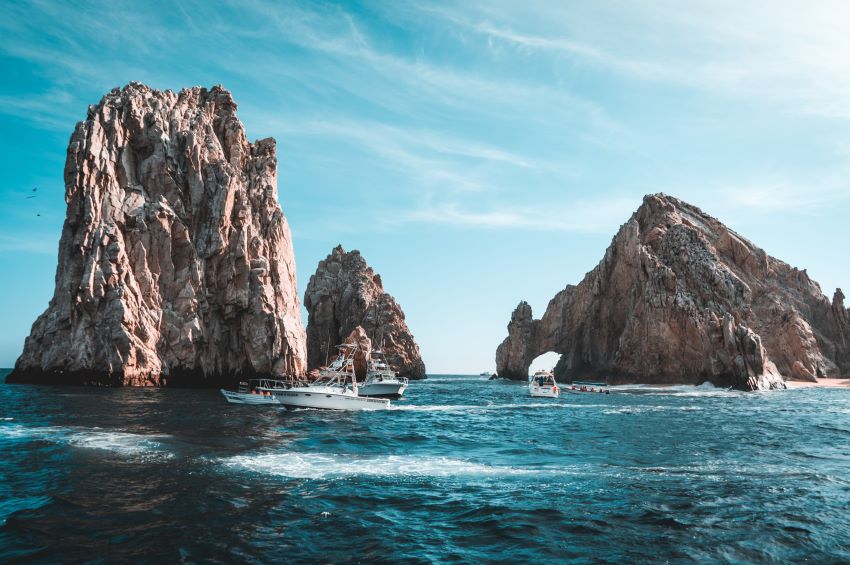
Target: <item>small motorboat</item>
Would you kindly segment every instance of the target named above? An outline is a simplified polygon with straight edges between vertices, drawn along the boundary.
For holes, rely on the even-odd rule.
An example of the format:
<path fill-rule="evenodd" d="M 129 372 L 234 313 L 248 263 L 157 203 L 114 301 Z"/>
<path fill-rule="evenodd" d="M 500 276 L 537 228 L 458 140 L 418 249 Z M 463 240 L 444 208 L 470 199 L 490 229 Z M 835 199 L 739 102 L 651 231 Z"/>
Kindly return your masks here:
<path fill-rule="evenodd" d="M 381 350 L 373 350 L 367 365 L 367 375 L 365 381 L 357 386 L 360 396 L 373 397 L 393 398 L 396 399 L 401 398 L 408 385 L 408 379 L 403 377 L 398 377 L 396 372 L 391 369 L 388 365 Z"/>
<path fill-rule="evenodd" d="M 566 391 L 573 394 L 590 393 L 596 393 L 609 394 L 608 386 L 606 382 L 590 381 L 573 381 L 569 386 L 565 387 Z"/>
<path fill-rule="evenodd" d="M 355 343 L 338 346 L 340 354 L 330 365 L 321 369 L 317 380 L 309 384 L 294 386 L 275 393 L 278 402 L 289 409 L 306 408 L 340 410 L 375 410 L 388 409 L 391 401 L 385 398 L 373 398 L 360 395 L 354 369 L 354 355 L 359 347 Z"/>
<path fill-rule="evenodd" d="M 282 380 L 270 379 L 253 379 L 239 382 L 239 387 L 237 391 L 229 391 L 221 388 L 220 391 L 228 403 L 237 404 L 260 405 L 281 405 L 278 400 L 276 394 L 292 386 L 292 382 Z"/>
<path fill-rule="evenodd" d="M 540 397 L 559 398 L 559 388 L 555 380 L 554 375 L 551 371 L 537 371 L 529 380 L 529 394 L 533 397 Z"/>

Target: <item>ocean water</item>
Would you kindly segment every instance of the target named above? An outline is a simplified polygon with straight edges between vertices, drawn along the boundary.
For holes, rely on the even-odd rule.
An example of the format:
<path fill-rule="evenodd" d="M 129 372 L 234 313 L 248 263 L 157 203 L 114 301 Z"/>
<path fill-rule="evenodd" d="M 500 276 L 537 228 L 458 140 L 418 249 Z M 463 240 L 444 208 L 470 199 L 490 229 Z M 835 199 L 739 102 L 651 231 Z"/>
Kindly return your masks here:
<path fill-rule="evenodd" d="M 850 563 L 850 390 L 808 389 L 766 393 L 741 393 L 703 387 L 615 387 L 610 395 L 567 395 L 557 400 L 529 398 L 522 384 L 459 376 L 437 376 L 411 385 L 407 398 L 386 412 L 342 413 L 227 405 L 215 390 L 96 389 L 0 385 L 0 561 L 270 562 L 551 563 L 641 562 Z"/>

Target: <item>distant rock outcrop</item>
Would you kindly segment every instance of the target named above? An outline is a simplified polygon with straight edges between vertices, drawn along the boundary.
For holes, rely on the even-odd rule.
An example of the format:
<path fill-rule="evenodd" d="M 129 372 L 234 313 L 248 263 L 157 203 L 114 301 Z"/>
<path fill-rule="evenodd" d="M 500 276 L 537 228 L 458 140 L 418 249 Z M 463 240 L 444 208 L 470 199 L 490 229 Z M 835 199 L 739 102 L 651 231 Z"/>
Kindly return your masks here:
<path fill-rule="evenodd" d="M 425 365 L 421 358 L 418 346 L 406 324 L 404 314 L 394 298 L 384 291 L 380 275 L 374 273 L 357 250 L 348 252 L 338 245 L 328 257 L 320 262 L 316 272 L 310 279 L 304 298 L 304 304 L 309 314 L 307 333 L 308 365 L 310 369 L 324 365 L 329 351 L 332 358 L 335 344 L 341 343 L 360 325 L 375 346 L 383 342 L 383 350 L 390 366 L 402 376 L 415 379 L 425 378 Z"/>
<path fill-rule="evenodd" d="M 121 385 L 206 385 L 252 375 L 302 375 L 306 368 L 305 332 L 301 323 L 291 233 L 277 200 L 276 144 L 271 138 L 250 143 L 236 114 L 236 105 L 230 93 L 221 86 L 159 92 L 136 82 L 108 93 L 98 105 L 89 107 L 87 120 L 78 123 L 69 143 L 65 172 L 67 214 L 60 242 L 55 292 L 46 311 L 35 322 L 9 382 L 91 383 Z"/>
<path fill-rule="evenodd" d="M 708 381 L 745 390 L 784 388 L 783 377 L 804 380 L 850 373 L 850 317 L 839 288 L 830 302 L 815 282 L 804 272 L 772 257 L 696 207 L 664 194 L 646 196 L 642 205 L 614 237 L 601 262 L 576 286 L 568 286 L 551 300 L 541 320 L 533 320 L 530 306 L 523 301 L 514 311 L 508 329 L 509 335 L 495 353 L 499 376 L 525 380 L 532 359 L 549 350 L 562 354 L 555 371 L 561 378 L 606 377 L 610 382 L 693 383 Z"/>

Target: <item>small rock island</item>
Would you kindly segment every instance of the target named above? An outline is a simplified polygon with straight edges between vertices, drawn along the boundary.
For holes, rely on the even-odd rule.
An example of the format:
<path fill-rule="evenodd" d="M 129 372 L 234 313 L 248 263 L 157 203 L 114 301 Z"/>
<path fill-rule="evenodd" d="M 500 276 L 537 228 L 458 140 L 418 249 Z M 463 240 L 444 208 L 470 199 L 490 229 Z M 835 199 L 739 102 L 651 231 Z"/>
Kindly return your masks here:
<path fill-rule="evenodd" d="M 394 298 L 384 290 L 381 276 L 374 272 L 357 249 L 347 253 L 340 244 L 320 262 L 305 291 L 304 304 L 308 311 L 307 344 L 309 369 L 315 369 L 323 365 L 328 355 L 333 356 L 334 346 L 347 340 L 368 343 L 368 347 L 381 347 L 389 365 L 399 376 L 414 379 L 425 379 L 426 371 L 418 346 L 406 323 L 404 313 Z"/>

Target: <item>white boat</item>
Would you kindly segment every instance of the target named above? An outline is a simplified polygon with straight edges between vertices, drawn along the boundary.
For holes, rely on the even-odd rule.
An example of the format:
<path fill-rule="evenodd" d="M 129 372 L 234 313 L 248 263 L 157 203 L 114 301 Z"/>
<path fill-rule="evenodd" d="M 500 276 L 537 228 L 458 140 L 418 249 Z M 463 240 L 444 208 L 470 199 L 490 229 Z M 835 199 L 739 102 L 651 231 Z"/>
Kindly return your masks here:
<path fill-rule="evenodd" d="M 382 351 L 378 350 L 373 350 L 367 366 L 367 373 L 366 380 L 358 386 L 360 396 L 391 398 L 400 398 L 404 393 L 408 385 L 408 379 L 403 377 L 398 377 L 397 373 L 390 368 L 387 364 Z"/>
<path fill-rule="evenodd" d="M 535 397 L 540 397 L 559 398 L 559 388 L 555 380 L 554 375 L 551 371 L 537 371 L 533 376 L 529 378 L 529 383 L 528 387 L 530 396 Z"/>
<path fill-rule="evenodd" d="M 295 386 L 273 393 L 279 403 L 289 409 L 300 408 L 328 409 L 337 410 L 374 410 L 389 409 L 390 401 L 384 398 L 373 398 L 361 396 L 354 371 L 354 355 L 357 350 L 357 345 L 346 345 L 339 346 L 340 354 L 329 367 L 321 368 L 319 378 L 314 382 L 304 385 Z"/>
<path fill-rule="evenodd" d="M 229 391 L 221 388 L 220 391 L 228 403 L 237 404 L 260 405 L 281 405 L 276 396 L 276 394 L 292 385 L 292 383 L 287 381 L 272 379 L 254 379 L 240 382 L 238 391 Z"/>

